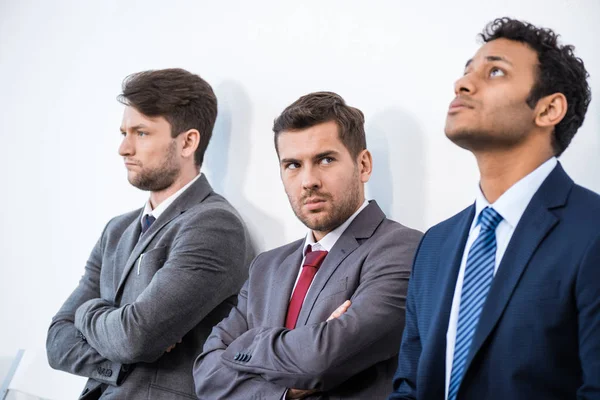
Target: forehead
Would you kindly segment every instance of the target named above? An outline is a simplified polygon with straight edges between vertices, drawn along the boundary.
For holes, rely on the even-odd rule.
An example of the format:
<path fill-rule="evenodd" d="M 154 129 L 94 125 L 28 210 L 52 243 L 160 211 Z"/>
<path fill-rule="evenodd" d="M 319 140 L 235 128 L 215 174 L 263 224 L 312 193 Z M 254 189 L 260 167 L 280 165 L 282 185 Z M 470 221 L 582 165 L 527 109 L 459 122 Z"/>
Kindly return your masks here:
<path fill-rule="evenodd" d="M 537 53 L 526 44 L 521 42 L 501 38 L 486 43 L 482 46 L 479 49 L 470 62 L 475 65 L 483 64 L 491 57 L 500 57 L 510 62 L 515 69 L 523 69 L 534 70 L 538 63 Z"/>
<path fill-rule="evenodd" d="M 125 106 L 122 119 L 121 125 L 121 129 L 124 130 L 141 125 L 149 127 L 164 128 L 162 127 L 170 128 L 170 125 L 166 119 L 162 116 L 150 117 L 142 113 L 134 107 L 130 106 Z"/>
<path fill-rule="evenodd" d="M 348 152 L 340 139 L 338 125 L 333 121 L 329 121 L 302 130 L 286 131 L 281 132 L 278 138 L 278 145 L 279 155 L 281 159 L 288 158 L 300 159 L 310 157 L 325 151 L 337 151 L 341 153 Z"/>

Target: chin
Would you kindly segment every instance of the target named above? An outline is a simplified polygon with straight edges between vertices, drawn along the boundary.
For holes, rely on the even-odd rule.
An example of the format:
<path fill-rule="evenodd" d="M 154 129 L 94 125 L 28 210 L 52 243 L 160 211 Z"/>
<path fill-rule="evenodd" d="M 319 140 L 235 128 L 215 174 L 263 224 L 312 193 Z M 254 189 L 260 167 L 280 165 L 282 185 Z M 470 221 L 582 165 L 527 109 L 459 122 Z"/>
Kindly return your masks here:
<path fill-rule="evenodd" d="M 316 230 L 318 231 L 322 230 L 323 226 L 328 224 L 323 224 L 327 222 L 328 222 L 328 215 L 322 215 L 317 216 L 313 214 L 311 215 L 305 215 L 302 221 L 305 226 L 312 230 Z"/>
<path fill-rule="evenodd" d="M 444 131 L 447 137 L 450 139 L 455 136 L 459 135 L 463 135 L 473 131 L 474 130 L 462 122 L 462 124 L 457 121 L 451 121 L 447 120 L 445 126 Z"/>
<path fill-rule="evenodd" d="M 128 182 L 132 185 L 134 185 L 135 186 L 137 182 L 137 174 L 130 172 L 127 175 Z"/>

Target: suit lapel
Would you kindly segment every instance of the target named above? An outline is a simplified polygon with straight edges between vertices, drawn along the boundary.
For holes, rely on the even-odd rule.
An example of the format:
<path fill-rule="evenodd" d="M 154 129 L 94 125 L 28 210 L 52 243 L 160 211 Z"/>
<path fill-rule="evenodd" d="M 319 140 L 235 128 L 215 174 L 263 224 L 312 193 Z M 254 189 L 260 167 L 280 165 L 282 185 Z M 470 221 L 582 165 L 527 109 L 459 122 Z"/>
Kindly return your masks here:
<path fill-rule="evenodd" d="M 424 349 L 423 353 L 429 354 L 420 370 L 428 371 L 428 375 L 441 378 L 427 388 L 428 398 L 440 398 L 444 396 L 445 390 L 446 337 L 458 273 L 462 259 L 464 250 L 475 212 L 474 205 L 462 211 L 457 217 L 457 221 L 447 234 L 446 239 L 440 250 L 437 280 L 433 288 L 441 288 L 440 294 L 432 308 L 434 312 L 431 319 L 431 323 L 428 337 L 423 339 L 424 346 L 433 346 L 429 352 Z M 436 292 L 429 295 L 435 296 Z"/>
<path fill-rule="evenodd" d="M 551 210 L 565 205 L 573 183 L 559 163 L 535 194 L 514 231 L 491 287 L 487 298 L 494 301 L 486 301 L 474 336 L 471 350 L 465 366 L 465 374 L 467 373 L 473 359 L 500 319 L 522 275 L 535 251 L 559 220 Z"/>
<path fill-rule="evenodd" d="M 290 299 L 292 294 L 292 290 L 300 269 L 303 256 L 302 252 L 304 240 L 298 240 L 296 249 L 290 254 L 278 265 L 273 278 L 270 283 L 271 284 L 270 291 L 272 294 L 272 298 L 269 298 L 266 304 L 266 321 L 268 326 L 280 327 L 284 326 Z"/>
<path fill-rule="evenodd" d="M 328 282 L 331 276 L 337 269 L 346 257 L 359 247 L 358 239 L 366 239 L 371 237 L 377 228 L 386 217 L 375 201 L 371 201 L 368 206 L 360 212 L 342 234 L 324 260 L 315 277 L 305 299 L 298 318 L 297 326 L 302 326 L 306 324 L 318 296 Z"/>
<path fill-rule="evenodd" d="M 121 260 L 127 258 L 120 280 L 115 293 L 115 301 L 119 298 L 125 282 L 132 268 L 136 261 L 160 231 L 173 220 L 183 213 L 191 207 L 203 201 L 213 191 L 204 174 L 203 174 L 174 201 L 160 216 L 137 242 L 129 253 L 122 253 L 120 256 Z M 139 224 L 139 219 L 133 222 Z M 126 251 L 126 246 L 122 249 Z M 128 240 L 132 240 L 129 236 Z"/>
<path fill-rule="evenodd" d="M 328 253 L 318 271 L 307 294 L 298 317 L 297 326 L 305 326 L 308 318 L 318 296 L 329 280 L 331 276 L 346 257 L 360 246 L 353 236 L 342 234 L 330 252 Z"/>
<path fill-rule="evenodd" d="M 115 252 L 115 267 L 113 271 L 114 277 L 113 275 L 115 294 L 119 286 L 130 255 L 138 242 L 141 231 L 141 224 L 140 220 L 143 212 L 143 208 L 138 215 L 124 231 L 117 245 Z"/>

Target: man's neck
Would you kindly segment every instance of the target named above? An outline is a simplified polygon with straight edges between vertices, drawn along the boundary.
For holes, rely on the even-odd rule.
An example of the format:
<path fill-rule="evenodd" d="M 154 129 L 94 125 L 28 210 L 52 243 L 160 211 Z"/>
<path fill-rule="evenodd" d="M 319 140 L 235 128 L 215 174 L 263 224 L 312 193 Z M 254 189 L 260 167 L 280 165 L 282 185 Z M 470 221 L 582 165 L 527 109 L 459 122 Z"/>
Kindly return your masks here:
<path fill-rule="evenodd" d="M 150 197 L 150 203 L 153 209 L 154 209 L 159 205 L 165 200 L 174 194 L 186 185 L 196 177 L 200 172 L 196 167 L 192 169 L 182 170 L 178 177 L 175 180 L 172 185 L 165 189 L 160 191 L 155 191 L 151 192 Z"/>
<path fill-rule="evenodd" d="M 513 185 L 535 170 L 554 155 L 551 151 L 532 150 L 531 146 L 507 150 L 475 154 L 480 172 L 480 186 L 483 193 L 489 203 L 492 204 Z"/>

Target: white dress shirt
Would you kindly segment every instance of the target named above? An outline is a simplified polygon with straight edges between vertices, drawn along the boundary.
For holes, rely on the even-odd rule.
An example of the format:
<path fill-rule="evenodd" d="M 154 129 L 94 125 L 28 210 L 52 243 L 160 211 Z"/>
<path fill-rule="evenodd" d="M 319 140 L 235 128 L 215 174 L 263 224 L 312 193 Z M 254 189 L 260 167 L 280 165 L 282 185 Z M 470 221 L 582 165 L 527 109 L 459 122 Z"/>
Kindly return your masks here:
<path fill-rule="evenodd" d="M 496 228 L 495 232 L 496 238 L 496 248 L 494 277 L 516 227 L 532 198 L 543 182 L 557 165 L 557 159 L 553 157 L 516 183 L 498 198 L 495 203 L 490 205 L 478 186 L 475 204 L 475 214 L 464 249 L 456 284 L 452 305 L 446 339 L 445 399 L 447 399 L 453 360 L 460 303 L 463 282 L 468 252 L 480 232 L 479 216 L 483 209 L 489 206 L 499 213 L 503 218 Z"/>
<path fill-rule="evenodd" d="M 200 177 L 203 173 L 199 173 L 196 177 L 162 202 L 153 210 L 149 198 L 146 203 L 144 209 L 140 222 L 143 228 L 143 220 L 146 215 L 152 215 L 157 221 L 160 216 L 178 197 Z"/>

